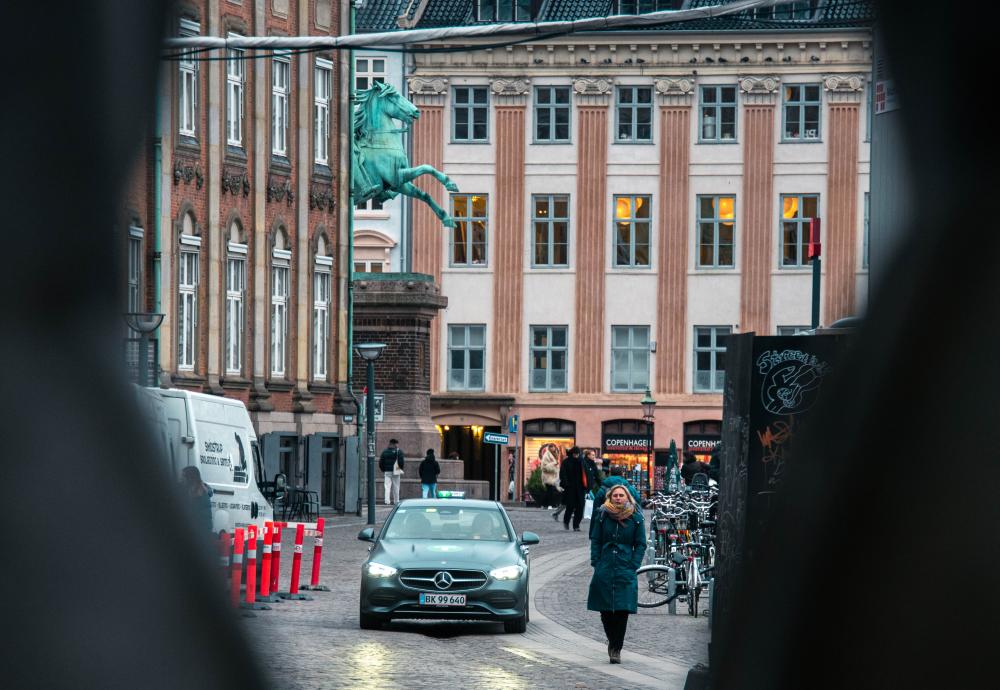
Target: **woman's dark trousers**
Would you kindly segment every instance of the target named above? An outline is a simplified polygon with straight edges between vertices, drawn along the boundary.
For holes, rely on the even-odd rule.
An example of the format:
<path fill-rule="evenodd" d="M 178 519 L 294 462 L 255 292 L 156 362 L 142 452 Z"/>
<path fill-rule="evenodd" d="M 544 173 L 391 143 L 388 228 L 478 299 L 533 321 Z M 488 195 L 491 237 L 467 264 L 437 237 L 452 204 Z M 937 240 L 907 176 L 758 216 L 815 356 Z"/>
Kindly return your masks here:
<path fill-rule="evenodd" d="M 612 649 L 621 651 L 626 632 L 629 612 L 625 611 L 601 611 L 600 613 L 603 626 L 610 645 Z"/>

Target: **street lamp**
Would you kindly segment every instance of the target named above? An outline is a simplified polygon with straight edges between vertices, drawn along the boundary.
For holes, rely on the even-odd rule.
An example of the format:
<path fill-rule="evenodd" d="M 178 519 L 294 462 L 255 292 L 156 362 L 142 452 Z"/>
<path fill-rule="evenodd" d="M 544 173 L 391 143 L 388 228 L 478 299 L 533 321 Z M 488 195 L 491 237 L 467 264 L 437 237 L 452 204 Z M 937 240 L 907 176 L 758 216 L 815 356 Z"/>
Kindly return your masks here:
<path fill-rule="evenodd" d="M 163 321 L 164 313 L 128 312 L 123 315 L 125 321 L 129 328 L 139 334 L 139 343 L 137 361 L 137 370 L 138 384 L 143 387 L 151 385 L 149 373 L 148 352 L 149 335 L 157 330 Z"/>
<path fill-rule="evenodd" d="M 647 423 L 647 465 L 646 465 L 648 481 L 647 490 L 647 495 L 652 494 L 653 473 L 653 469 L 651 465 L 651 456 L 653 443 L 652 426 L 655 412 L 656 400 L 652 398 L 650 389 L 647 387 L 643 397 L 640 402 L 643 412 L 643 418 Z"/>
<path fill-rule="evenodd" d="M 365 421 L 367 440 L 367 493 L 368 503 L 367 524 L 375 525 L 375 504 L 376 500 L 375 481 L 375 460 L 376 442 L 375 438 L 374 369 L 374 363 L 379 357 L 387 345 L 380 343 L 363 343 L 355 346 L 355 352 L 366 362 L 366 404 Z"/>

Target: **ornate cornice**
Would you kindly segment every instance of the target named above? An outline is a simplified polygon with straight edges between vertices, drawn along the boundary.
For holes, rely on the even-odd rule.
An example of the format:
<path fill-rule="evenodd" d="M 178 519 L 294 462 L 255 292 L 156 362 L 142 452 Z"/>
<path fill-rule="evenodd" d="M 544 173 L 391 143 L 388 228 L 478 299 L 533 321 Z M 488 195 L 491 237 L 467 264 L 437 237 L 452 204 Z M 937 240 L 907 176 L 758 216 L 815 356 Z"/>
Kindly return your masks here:
<path fill-rule="evenodd" d="M 443 77 L 425 78 L 413 77 L 408 80 L 408 87 L 409 99 L 416 105 L 443 105 L 448 91 L 448 79 Z"/>
<path fill-rule="evenodd" d="M 498 105 L 526 105 L 531 86 L 530 79 L 524 78 L 513 78 L 511 79 L 496 79 L 491 82 L 491 90 Z"/>
<path fill-rule="evenodd" d="M 223 193 L 228 192 L 236 197 L 240 192 L 245 197 L 249 196 L 251 188 L 247 172 L 243 169 L 226 167 L 223 171 L 222 180 L 221 179 Z"/>
<path fill-rule="evenodd" d="M 743 95 L 744 102 L 750 104 L 774 104 L 778 101 L 781 79 L 776 74 L 766 76 L 741 76 L 738 81 L 740 90 Z"/>
<path fill-rule="evenodd" d="M 691 105 L 695 91 L 696 81 L 694 77 L 667 78 L 655 78 L 654 83 L 655 92 L 660 96 L 660 101 L 661 105 Z"/>
<path fill-rule="evenodd" d="M 309 205 L 311 210 L 326 210 L 328 214 L 334 211 L 336 204 L 336 199 L 333 190 L 332 184 L 320 183 L 312 183 L 309 198 Z"/>
<path fill-rule="evenodd" d="M 837 74 L 824 76 L 823 83 L 824 89 L 830 102 L 849 103 L 860 103 L 865 87 L 865 74 Z"/>
<path fill-rule="evenodd" d="M 291 180 L 287 178 L 278 177 L 271 175 L 268 180 L 268 184 L 266 192 L 266 198 L 268 202 L 279 201 L 286 200 L 286 206 L 292 207 L 295 196 L 293 190 Z"/>
<path fill-rule="evenodd" d="M 183 180 L 186 186 L 190 184 L 192 180 L 195 180 L 196 187 L 199 191 L 204 185 L 204 176 L 199 162 L 185 159 L 178 157 L 174 163 L 173 173 L 174 185 L 178 185 Z"/>
<path fill-rule="evenodd" d="M 577 96 L 577 102 L 581 105 L 599 105 L 604 106 L 609 105 L 614 85 L 613 79 L 604 77 L 592 78 L 587 77 L 575 79 L 573 83 L 573 89 Z"/>

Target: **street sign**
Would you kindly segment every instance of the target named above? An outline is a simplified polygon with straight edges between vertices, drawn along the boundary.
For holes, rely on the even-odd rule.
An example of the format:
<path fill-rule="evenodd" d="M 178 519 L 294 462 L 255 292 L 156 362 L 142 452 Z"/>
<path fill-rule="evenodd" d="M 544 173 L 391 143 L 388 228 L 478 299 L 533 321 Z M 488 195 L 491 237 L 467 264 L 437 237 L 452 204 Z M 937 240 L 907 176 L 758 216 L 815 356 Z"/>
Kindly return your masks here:
<path fill-rule="evenodd" d="M 508 432 L 512 434 L 517 434 L 519 425 L 519 415 L 514 414 L 509 417 Z"/>
<path fill-rule="evenodd" d="M 500 445 L 507 445 L 509 441 L 509 437 L 507 435 L 493 432 L 484 432 L 483 437 L 483 442 L 486 443 Z"/>
<path fill-rule="evenodd" d="M 383 422 L 384 399 L 385 395 L 376 393 L 374 398 L 375 418 L 375 422 L 379 423 Z M 360 417 L 363 422 L 367 407 L 367 396 L 363 395 L 361 398 Z"/>

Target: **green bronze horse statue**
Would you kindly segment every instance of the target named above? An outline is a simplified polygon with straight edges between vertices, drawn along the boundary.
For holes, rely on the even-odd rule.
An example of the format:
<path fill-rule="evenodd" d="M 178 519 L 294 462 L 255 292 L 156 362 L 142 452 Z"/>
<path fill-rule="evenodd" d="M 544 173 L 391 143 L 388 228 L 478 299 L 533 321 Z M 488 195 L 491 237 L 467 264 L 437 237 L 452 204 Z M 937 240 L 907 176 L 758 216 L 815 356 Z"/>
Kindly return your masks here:
<path fill-rule="evenodd" d="M 460 189 L 450 178 L 429 165 L 410 166 L 402 145 L 402 135 L 419 115 L 419 109 L 389 84 L 375 83 L 371 88 L 357 92 L 354 118 L 352 156 L 352 199 L 355 205 L 374 199 L 378 201 L 390 200 L 401 194 L 423 201 L 429 206 L 446 227 L 454 227 L 454 220 L 428 194 L 414 185 L 412 181 L 421 175 L 430 174 L 443 184 L 448 191 L 456 193 Z M 394 120 L 402 121 L 403 127 L 397 127 Z"/>

